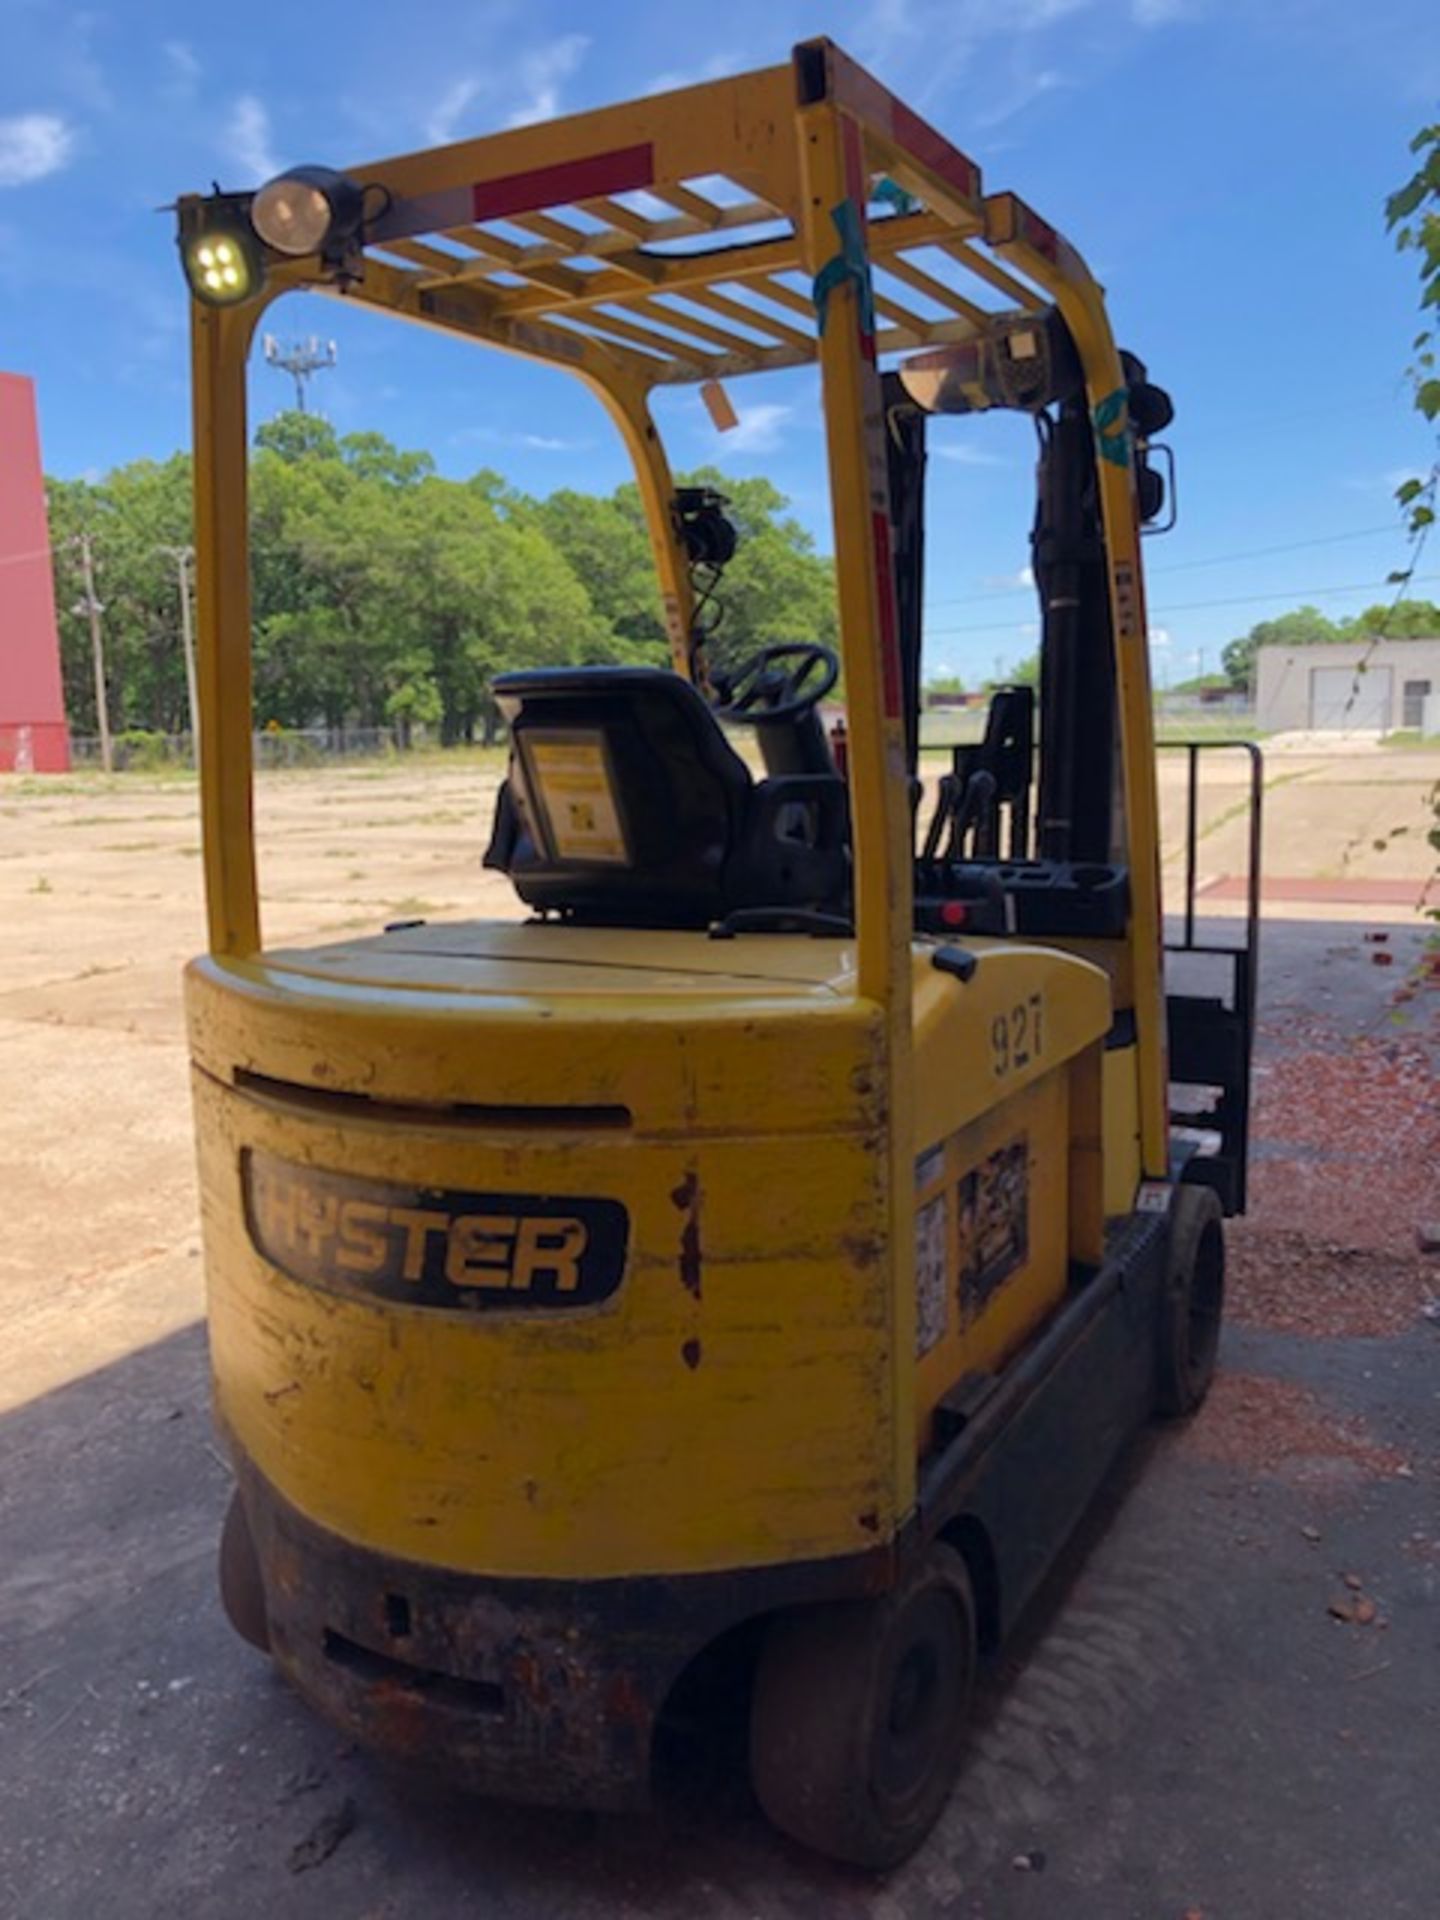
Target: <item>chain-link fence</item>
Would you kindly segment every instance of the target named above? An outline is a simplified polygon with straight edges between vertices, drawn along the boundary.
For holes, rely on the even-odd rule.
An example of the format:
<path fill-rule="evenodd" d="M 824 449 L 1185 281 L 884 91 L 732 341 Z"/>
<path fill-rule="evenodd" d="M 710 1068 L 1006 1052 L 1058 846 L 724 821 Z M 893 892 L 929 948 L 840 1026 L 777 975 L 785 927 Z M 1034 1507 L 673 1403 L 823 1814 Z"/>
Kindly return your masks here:
<path fill-rule="evenodd" d="M 261 769 L 304 768 L 350 759 L 373 759 L 398 752 L 400 743 L 394 728 L 319 727 L 299 729 L 266 728 L 253 734 L 254 764 Z M 126 730 L 112 736 L 112 762 L 115 771 L 159 772 L 168 768 L 193 768 L 194 758 L 190 733 L 168 734 L 143 730 Z M 70 743 L 73 766 L 98 769 L 102 764 L 101 744 L 97 736 L 73 735 Z"/>

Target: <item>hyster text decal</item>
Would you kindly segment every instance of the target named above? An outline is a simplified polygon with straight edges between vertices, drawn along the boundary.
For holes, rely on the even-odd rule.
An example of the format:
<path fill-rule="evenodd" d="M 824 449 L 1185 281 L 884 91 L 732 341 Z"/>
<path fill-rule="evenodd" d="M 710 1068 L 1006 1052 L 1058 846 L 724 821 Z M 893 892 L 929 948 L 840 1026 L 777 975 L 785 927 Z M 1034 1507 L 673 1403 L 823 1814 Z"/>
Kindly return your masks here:
<path fill-rule="evenodd" d="M 295 1279 L 332 1290 L 364 1293 L 413 1304 L 470 1311 L 574 1308 L 599 1303 L 615 1293 L 624 1274 L 629 1216 L 617 1200 L 414 1188 L 299 1166 L 255 1148 L 242 1153 L 242 1176 L 248 1232 L 260 1256 Z"/>

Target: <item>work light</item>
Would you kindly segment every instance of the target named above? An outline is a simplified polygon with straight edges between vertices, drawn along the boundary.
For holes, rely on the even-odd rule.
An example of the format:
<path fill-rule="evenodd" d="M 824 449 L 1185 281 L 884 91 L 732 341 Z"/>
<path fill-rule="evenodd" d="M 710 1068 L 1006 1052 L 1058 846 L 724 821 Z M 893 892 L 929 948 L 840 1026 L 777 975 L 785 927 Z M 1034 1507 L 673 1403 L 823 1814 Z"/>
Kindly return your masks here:
<path fill-rule="evenodd" d="M 359 229 L 363 211 L 363 190 L 343 174 L 321 166 L 301 166 L 271 180 L 255 194 L 251 215 L 255 232 L 268 247 L 291 258 L 343 249 Z"/>
<path fill-rule="evenodd" d="M 217 194 L 182 206 L 179 242 L 184 272 L 194 297 L 211 306 L 228 306 L 240 303 L 257 293 L 264 279 L 263 261 L 250 224 L 250 196 L 243 194 Z"/>

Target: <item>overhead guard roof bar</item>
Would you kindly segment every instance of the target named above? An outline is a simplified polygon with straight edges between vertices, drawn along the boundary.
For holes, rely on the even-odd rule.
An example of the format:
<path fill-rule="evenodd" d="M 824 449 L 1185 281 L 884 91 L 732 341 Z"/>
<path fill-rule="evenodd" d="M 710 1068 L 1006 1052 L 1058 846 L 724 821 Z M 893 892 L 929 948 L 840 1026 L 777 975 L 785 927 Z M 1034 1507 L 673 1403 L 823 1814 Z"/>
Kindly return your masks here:
<path fill-rule="evenodd" d="M 606 378 L 607 371 L 645 388 L 814 363 L 818 336 L 797 227 L 799 183 L 794 144 L 795 69 L 781 66 L 651 99 L 353 168 L 353 177 L 390 196 L 390 206 L 370 224 L 365 276 L 348 297 L 414 315 Z M 876 282 L 877 348 L 882 354 L 962 340 L 987 313 L 1010 306 L 1043 307 L 1046 296 L 991 252 L 980 168 L 855 64 L 829 49 L 832 95 L 861 121 L 870 194 L 868 244 Z"/>

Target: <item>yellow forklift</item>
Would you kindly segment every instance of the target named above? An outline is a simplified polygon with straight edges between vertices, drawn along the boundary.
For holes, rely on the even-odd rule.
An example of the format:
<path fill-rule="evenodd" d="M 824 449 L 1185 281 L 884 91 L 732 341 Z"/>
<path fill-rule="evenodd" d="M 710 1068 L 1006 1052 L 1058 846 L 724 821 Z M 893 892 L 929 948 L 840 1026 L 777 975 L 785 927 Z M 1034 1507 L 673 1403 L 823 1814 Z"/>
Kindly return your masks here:
<path fill-rule="evenodd" d="M 1222 1213 L 1242 1206 L 1253 950 L 1236 950 L 1229 989 L 1170 1001 L 1188 1077 L 1211 1087 L 1204 1147 L 1173 1132 L 1140 535 L 1165 493 L 1152 442 L 1170 403 L 1113 341 L 1100 289 L 1066 239 L 834 46 L 814 40 L 774 68 L 342 171 L 305 166 L 250 193 L 183 197 L 177 226 L 192 302 L 204 848 L 210 951 L 186 975 L 216 1405 L 238 1479 L 221 1546 L 221 1592 L 232 1621 L 322 1713 L 370 1747 L 501 1798 L 613 1808 L 645 1802 L 666 1710 L 704 1655 L 740 1631 L 754 1640 L 749 1746 L 755 1791 L 776 1826 L 833 1857 L 883 1869 L 920 1844 L 956 1777 L 977 1662 L 1000 1645 L 1128 1436 L 1152 1413 L 1193 1409 L 1212 1375 L 1223 1293 Z M 572 371 L 603 401 L 635 460 L 668 625 L 672 666 L 513 671 L 493 682 L 512 744 L 487 860 L 509 876 L 530 917 L 417 924 L 295 949 L 262 941 L 253 832 L 245 363 L 268 301 L 304 287 Z M 927 792 L 918 770 L 925 431 L 933 413 L 1027 412 L 1040 442 L 1033 553 L 1044 627 L 1039 687 L 999 691 L 980 739 Z M 816 364 L 827 443 L 841 642 L 725 654 L 714 621 L 736 536 L 717 494 L 675 487 L 649 407 L 655 389 Z M 843 670 L 844 748 L 819 713 Z"/>

